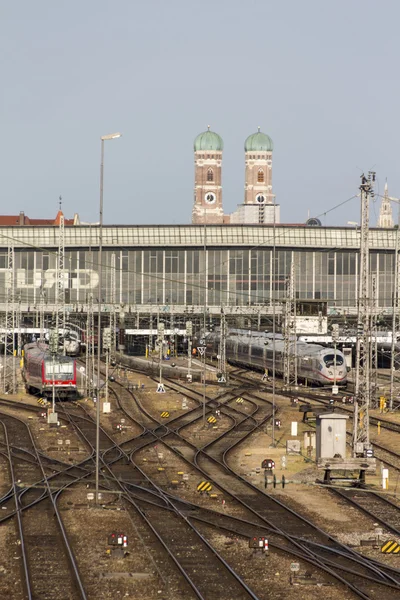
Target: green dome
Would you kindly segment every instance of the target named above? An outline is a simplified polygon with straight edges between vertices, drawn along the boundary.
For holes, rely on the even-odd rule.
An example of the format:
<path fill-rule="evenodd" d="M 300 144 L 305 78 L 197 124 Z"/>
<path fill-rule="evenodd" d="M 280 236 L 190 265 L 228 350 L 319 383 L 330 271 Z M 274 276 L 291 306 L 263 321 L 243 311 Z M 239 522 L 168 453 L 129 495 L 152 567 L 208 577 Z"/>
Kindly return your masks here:
<path fill-rule="evenodd" d="M 195 138 L 194 143 L 194 151 L 223 151 L 223 141 L 221 137 L 216 133 L 208 129 L 208 130 L 200 134 Z"/>
<path fill-rule="evenodd" d="M 258 130 L 258 132 L 251 135 L 246 139 L 244 149 L 245 147 L 245 152 L 253 152 L 262 151 L 273 152 L 273 142 L 271 138 L 267 135 Z"/>

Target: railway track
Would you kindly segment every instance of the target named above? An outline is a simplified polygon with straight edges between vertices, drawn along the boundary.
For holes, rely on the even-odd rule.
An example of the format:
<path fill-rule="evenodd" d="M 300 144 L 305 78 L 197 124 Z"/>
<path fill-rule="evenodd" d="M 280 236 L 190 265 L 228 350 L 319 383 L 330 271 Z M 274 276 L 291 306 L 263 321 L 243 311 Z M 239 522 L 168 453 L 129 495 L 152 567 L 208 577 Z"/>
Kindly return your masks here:
<path fill-rule="evenodd" d="M 389 588 L 392 584 L 393 585 L 393 589 L 398 589 L 398 580 L 396 580 L 390 573 L 389 575 L 388 574 L 389 578 L 393 582 L 389 584 Z M 363 574 L 359 573 L 353 573 L 353 576 L 357 578 L 363 577 Z M 197 455 L 201 453 L 202 457 L 204 454 L 204 448 L 202 449 L 197 451 Z M 163 441 L 164 443 L 168 442 L 168 436 L 164 436 Z M 368 569 L 365 570 L 364 575 L 369 576 L 365 573 L 369 572 L 370 568 L 371 568 L 369 564 Z M 246 431 L 245 430 L 245 435 L 247 435 L 251 432 L 251 428 Z M 348 553 L 347 553 L 345 561 L 346 562 L 348 563 L 349 559 Z M 231 447 L 235 444 L 228 443 L 228 447 Z M 217 484 L 221 490 L 221 486 L 217 479 Z M 253 493 L 254 491 L 259 492 L 258 488 L 254 488 Z M 273 524 L 272 528 L 276 530 L 276 528 Z M 175 435 L 177 435 L 177 431 L 175 429 Z M 213 442 L 209 445 L 211 445 L 215 444 L 215 442 Z M 246 420 L 248 418 L 247 415 L 244 419 Z M 247 485 L 247 482 L 242 482 L 246 485 Z M 232 491 L 230 488 L 230 492 L 232 496 Z M 225 454 L 226 453 L 226 449 L 225 448 L 224 453 Z M 233 499 L 237 496 L 233 495 Z M 337 563 L 336 565 L 336 569 L 338 567 Z M 238 441 L 236 436 L 236 442 Z M 360 593 L 363 594 L 362 590 Z M 247 489 L 247 493 L 248 495 L 248 491 Z M 287 518 L 287 514 L 286 512 L 286 516 Z M 362 594 L 361 597 L 363 597 Z M 327 551 L 329 550 L 324 550 Z"/>
<path fill-rule="evenodd" d="M 161 424 L 138 403 L 132 401 L 133 393 L 130 398 L 126 397 L 126 407 L 137 412 L 135 417 L 140 416 L 142 432 L 139 436 L 118 443 L 102 432 L 101 442 L 102 464 L 107 473 L 107 487 L 111 486 L 109 477 L 113 477 L 112 487 L 123 486 L 125 500 L 135 502 L 134 494 L 138 495 L 147 487 L 147 492 L 151 491 L 152 496 L 167 497 L 168 507 L 163 509 L 173 513 L 175 518 L 186 521 L 188 512 L 175 504 L 179 499 L 171 497 L 152 482 L 146 474 L 134 465 L 121 464 L 140 449 L 144 448 L 156 440 L 173 449 L 177 439 L 181 444 L 191 445 L 181 436 L 181 432 L 201 417 L 197 408 L 188 419 L 188 413 L 182 418 L 171 419 L 167 424 Z M 254 527 L 261 527 L 260 522 L 276 537 L 277 548 L 281 542 L 287 553 L 290 546 L 294 555 L 301 556 L 335 579 L 343 582 L 360 597 L 369 597 L 368 590 L 375 586 L 384 589 L 385 597 L 391 597 L 392 591 L 396 589 L 398 573 L 394 570 L 382 570 L 381 566 L 374 566 L 372 570 L 373 576 L 367 574 L 371 569 L 371 563 L 365 564 L 362 558 L 354 570 L 344 565 L 340 567 L 333 558 L 339 552 L 312 539 L 312 534 L 307 541 L 280 531 L 275 526 L 271 527 L 262 518 L 257 519 L 254 511 L 250 517 L 257 521 Z M 258 400 L 252 402 L 247 400 L 252 409 L 249 415 L 245 413 L 243 408 L 228 406 L 238 394 L 225 392 L 219 399 L 210 399 L 211 407 L 219 406 L 227 418 L 231 419 L 233 424 L 223 444 L 215 439 L 214 455 L 207 458 L 215 465 L 221 455 L 225 456 L 230 448 L 241 441 L 261 424 L 267 416 L 267 410 L 264 405 L 264 415 L 261 414 L 262 403 Z M 93 445 L 93 430 L 89 416 L 75 415 L 76 420 L 75 425 L 89 444 Z M 203 589 L 197 589 L 197 582 L 189 576 L 191 589 L 197 596 L 208 598 Z M 192 444 L 190 452 L 193 456 L 199 455 L 204 456 L 208 453 L 207 447 L 198 448 Z M 347 550 L 343 550 L 347 564 L 354 566 L 354 558 L 348 556 Z M 175 564 L 179 570 L 190 571 L 190 559 L 187 565 Z M 158 540 L 165 544 L 166 532 Z M 200 510 L 192 507 L 189 509 L 194 520 L 193 512 Z M 173 548 L 167 544 L 167 547 L 174 557 Z M 112 473 L 113 468 L 118 471 L 116 478 Z M 247 593 L 245 587 L 239 584 L 243 593 Z M 164 526 L 166 517 L 160 517 Z M 322 552 L 327 554 L 321 562 Z M 193 535 L 199 536 L 199 532 L 192 531 Z M 339 574 L 346 574 L 347 580 Z M 149 502 L 142 498 L 140 502 Z M 196 467 L 194 460 L 191 467 Z M 356 577 L 352 584 L 351 577 Z M 138 504 L 137 509 L 141 510 Z"/>
<path fill-rule="evenodd" d="M 22 421 L 0 412 L 0 421 L 4 429 L 13 492 L 7 496 L 7 502 L 12 501 L 17 531 L 17 542 L 19 547 L 23 573 L 23 587 L 28 598 L 42 598 L 58 600 L 63 597 L 71 599 L 86 598 L 80 575 L 74 557 L 74 553 L 62 524 L 46 475 L 46 469 L 27 426 Z M 23 453 L 36 460 L 27 460 Z M 51 572 L 51 585 L 48 579 Z"/>
<path fill-rule="evenodd" d="M 330 491 L 353 505 L 376 522 L 380 523 L 387 531 L 400 536 L 400 505 L 389 498 L 376 492 L 370 491 L 363 491 L 359 488 L 347 489 L 343 489 L 331 488 Z M 374 440 L 375 456 L 384 462 L 388 466 L 400 471 L 400 457 L 398 453 L 385 447 Z M 397 431 L 397 427 L 390 427 L 394 424 L 389 422 L 388 430 Z M 328 400 L 319 398 L 319 401 L 328 404 Z M 351 432 L 347 433 L 351 438 Z M 240 379 L 242 382 L 243 378 L 241 375 Z M 304 395 L 302 389 L 302 397 Z"/>
<path fill-rule="evenodd" d="M 200 598 L 207 598 L 210 592 L 212 597 L 232 598 L 232 594 L 240 599 L 257 598 L 244 582 L 229 566 L 218 552 L 207 543 L 194 526 L 181 517 L 172 504 L 173 511 L 168 520 L 153 508 L 149 519 L 147 512 L 145 516 L 148 524 L 159 541 L 166 550 L 196 596 Z M 128 453 L 135 452 L 128 440 L 121 447 L 110 438 L 102 431 L 101 440 L 101 459 L 104 469 L 108 473 L 107 487 L 110 488 L 110 476 L 117 488 L 126 492 L 129 500 L 128 485 L 137 485 L 139 473 L 128 460 Z M 95 441 L 95 422 L 90 426 L 87 422 L 84 432 L 81 428 L 81 418 L 68 409 L 66 413 L 74 426 L 85 438 L 87 442 L 94 447 Z M 151 435 L 158 437 L 165 428 L 157 426 Z M 146 434 L 151 432 L 144 432 L 141 442 L 146 444 L 153 443 L 153 439 L 146 438 Z M 209 574 L 217 572 L 217 577 L 210 578 Z M 153 488 L 153 484 L 149 480 L 148 485 Z"/>

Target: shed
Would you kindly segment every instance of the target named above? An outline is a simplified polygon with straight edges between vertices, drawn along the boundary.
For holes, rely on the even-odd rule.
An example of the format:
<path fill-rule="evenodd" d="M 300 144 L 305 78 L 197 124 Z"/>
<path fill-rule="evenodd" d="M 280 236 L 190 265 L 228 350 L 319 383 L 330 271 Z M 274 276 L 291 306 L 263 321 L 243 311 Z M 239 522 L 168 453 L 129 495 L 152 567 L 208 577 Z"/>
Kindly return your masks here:
<path fill-rule="evenodd" d="M 317 416 L 316 423 L 316 456 L 317 460 L 321 458 L 333 458 L 339 456 L 346 459 L 346 424 L 348 417 L 347 415 L 338 413 L 323 413 Z"/>

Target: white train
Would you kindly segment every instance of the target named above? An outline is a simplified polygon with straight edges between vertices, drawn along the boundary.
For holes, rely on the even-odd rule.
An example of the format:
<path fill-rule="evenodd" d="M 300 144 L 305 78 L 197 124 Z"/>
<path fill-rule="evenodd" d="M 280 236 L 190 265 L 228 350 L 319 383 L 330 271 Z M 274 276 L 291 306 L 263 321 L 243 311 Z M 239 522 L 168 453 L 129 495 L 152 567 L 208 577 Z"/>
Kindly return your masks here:
<path fill-rule="evenodd" d="M 61 345 L 63 342 L 64 346 L 66 355 L 71 356 L 79 356 L 81 349 L 81 343 L 79 339 L 78 334 L 73 330 L 68 330 L 65 334 L 63 341 L 61 339 Z"/>
<path fill-rule="evenodd" d="M 275 353 L 275 374 L 282 376 L 284 369 L 284 339 L 281 334 L 277 334 L 258 332 L 250 332 L 246 330 L 229 330 L 226 342 L 226 358 L 231 363 L 241 365 L 263 371 L 267 368 L 270 375 L 273 371 L 273 361 Z M 343 386 L 347 385 L 347 367 L 344 355 L 341 351 L 315 344 L 309 344 L 294 339 L 290 345 L 292 356 L 294 353 L 297 366 L 298 380 L 317 384 L 322 386 L 331 385 L 336 381 L 336 385 Z M 220 341 L 219 330 L 206 335 L 207 353 L 215 356 L 219 353 Z"/>

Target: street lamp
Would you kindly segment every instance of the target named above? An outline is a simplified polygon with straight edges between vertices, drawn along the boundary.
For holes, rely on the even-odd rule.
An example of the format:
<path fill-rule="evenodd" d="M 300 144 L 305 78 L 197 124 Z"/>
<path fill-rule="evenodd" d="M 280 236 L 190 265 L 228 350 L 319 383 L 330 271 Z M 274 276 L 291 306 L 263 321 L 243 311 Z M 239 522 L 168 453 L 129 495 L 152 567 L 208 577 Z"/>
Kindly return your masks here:
<path fill-rule="evenodd" d="M 98 303 L 98 333 L 97 380 L 96 420 L 96 469 L 95 494 L 96 504 L 98 503 L 99 485 L 99 470 L 100 438 L 100 374 L 101 352 L 101 314 L 102 292 L 102 245 L 103 223 L 103 190 L 104 168 L 104 142 L 121 137 L 122 133 L 115 133 L 101 136 L 101 154 L 100 177 L 100 192 L 99 223 L 99 243 L 98 266 L 98 288 L 99 292 Z"/>

